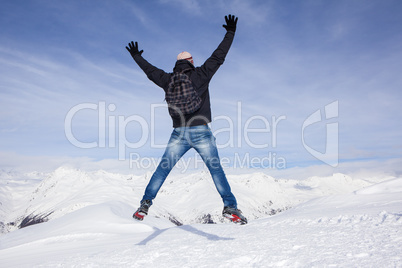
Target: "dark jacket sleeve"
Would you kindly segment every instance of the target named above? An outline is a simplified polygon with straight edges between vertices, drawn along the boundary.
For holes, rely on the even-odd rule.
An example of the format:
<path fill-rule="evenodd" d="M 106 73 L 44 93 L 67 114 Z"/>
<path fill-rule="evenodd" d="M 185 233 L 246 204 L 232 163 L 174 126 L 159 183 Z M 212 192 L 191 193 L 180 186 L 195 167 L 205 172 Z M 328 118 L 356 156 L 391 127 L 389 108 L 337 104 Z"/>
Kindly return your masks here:
<path fill-rule="evenodd" d="M 170 78 L 170 74 L 169 74 L 162 70 L 156 67 L 151 64 L 140 55 L 138 53 L 134 58 L 135 61 L 138 65 L 144 72 L 150 80 L 160 87 L 165 88 L 166 86 L 169 82 Z"/>
<path fill-rule="evenodd" d="M 200 83 L 201 84 L 196 86 L 199 88 L 203 88 L 208 89 L 204 85 L 209 83 L 212 77 L 223 63 L 233 41 L 235 32 L 229 31 L 225 34 L 224 38 L 217 48 L 212 54 L 205 62 L 202 66 L 196 68 L 196 74 Z"/>

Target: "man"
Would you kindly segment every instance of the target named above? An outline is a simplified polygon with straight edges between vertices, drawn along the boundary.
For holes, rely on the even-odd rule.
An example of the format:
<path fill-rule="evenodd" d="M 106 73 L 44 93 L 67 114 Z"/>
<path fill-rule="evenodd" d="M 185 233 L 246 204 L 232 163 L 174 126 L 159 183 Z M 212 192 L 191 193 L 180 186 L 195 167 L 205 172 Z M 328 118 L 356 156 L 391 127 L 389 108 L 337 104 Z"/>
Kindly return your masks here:
<path fill-rule="evenodd" d="M 126 48 L 130 53 L 135 61 L 152 82 L 164 89 L 169 108 L 169 112 L 172 118 L 174 128 L 164 154 L 146 189 L 139 208 L 133 215 L 134 219 L 142 220 L 147 213 L 152 202 L 169 173 L 179 160 L 189 149 L 193 148 L 199 153 L 209 170 L 216 187 L 224 203 L 223 216 L 236 223 L 246 224 L 247 220 L 237 208 L 237 202 L 232 192 L 220 162 L 214 137 L 208 125 L 211 121 L 211 114 L 209 90 L 209 82 L 214 74 L 223 63 L 234 38 L 238 18 L 233 15 L 225 16 L 226 25 L 222 25 L 227 31 L 223 40 L 218 47 L 202 66 L 194 68 L 194 62 L 190 53 L 184 51 L 178 55 L 176 63 L 172 73 L 168 73 L 148 63 L 142 56 L 143 50 L 139 51 L 137 42 L 130 42 Z M 172 105 L 171 100 L 183 98 L 188 99 L 187 95 L 195 99 L 189 104 L 184 104 L 184 111 L 178 106 Z"/>

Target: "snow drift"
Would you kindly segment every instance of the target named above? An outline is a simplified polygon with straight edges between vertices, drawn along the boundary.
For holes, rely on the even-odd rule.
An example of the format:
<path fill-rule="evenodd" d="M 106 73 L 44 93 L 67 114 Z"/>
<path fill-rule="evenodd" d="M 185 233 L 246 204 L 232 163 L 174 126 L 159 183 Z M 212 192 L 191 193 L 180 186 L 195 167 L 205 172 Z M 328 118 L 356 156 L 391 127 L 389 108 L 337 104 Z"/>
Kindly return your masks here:
<path fill-rule="evenodd" d="M 88 172 L 62 167 L 49 174 L 33 173 L 2 173 L 0 186 L 1 216 L 4 234 L 0 236 L 0 263 L 9 267 L 51 267 L 63 265 L 71 267 L 109 267 L 113 266 L 137 267 L 142 266 L 185 267 L 274 266 L 300 267 L 307 266 L 402 266 L 402 257 L 399 252 L 402 245 L 402 178 L 366 180 L 341 174 L 325 177 L 314 177 L 304 180 L 288 180 L 276 179 L 262 173 L 228 176 L 240 207 L 249 220 L 249 225 L 239 226 L 225 222 L 220 215 L 222 208 L 221 201 L 207 172 L 169 176 L 145 220 L 141 223 L 130 218 L 137 207 L 149 178 L 150 173 L 139 176 L 110 173 L 103 171 Z"/>

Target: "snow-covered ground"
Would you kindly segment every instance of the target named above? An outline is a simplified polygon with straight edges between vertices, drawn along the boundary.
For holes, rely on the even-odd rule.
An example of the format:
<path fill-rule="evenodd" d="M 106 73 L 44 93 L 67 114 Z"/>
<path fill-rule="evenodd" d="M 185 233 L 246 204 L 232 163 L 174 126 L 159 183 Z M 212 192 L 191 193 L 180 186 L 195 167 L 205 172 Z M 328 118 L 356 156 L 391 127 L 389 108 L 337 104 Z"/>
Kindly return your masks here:
<path fill-rule="evenodd" d="M 204 171 L 169 176 L 143 223 L 130 218 L 137 207 L 151 173 L 140 175 L 121 174 L 102 171 L 85 171 L 62 167 L 50 173 L 32 172 L 28 173 L 0 172 L 0 220 L 1 224 L 0 247 L 0 267 L 238 267 L 402 267 L 402 178 L 395 176 L 363 177 L 340 174 L 302 179 L 277 179 L 262 173 L 228 175 L 233 191 L 244 214 L 249 220 L 249 224 L 242 226 L 229 223 L 221 217 L 222 204 L 208 173 Z M 202 224 L 208 222 L 217 224 Z"/>

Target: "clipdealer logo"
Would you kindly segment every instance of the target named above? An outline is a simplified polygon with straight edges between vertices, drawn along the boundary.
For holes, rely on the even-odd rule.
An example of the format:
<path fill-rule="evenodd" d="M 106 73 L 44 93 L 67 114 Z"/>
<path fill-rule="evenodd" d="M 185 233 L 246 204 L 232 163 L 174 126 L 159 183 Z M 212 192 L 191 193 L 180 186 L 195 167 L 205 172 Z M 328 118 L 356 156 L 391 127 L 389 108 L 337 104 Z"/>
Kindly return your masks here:
<path fill-rule="evenodd" d="M 339 162 L 339 129 L 338 122 L 331 122 L 330 119 L 338 118 L 339 102 L 335 101 L 325 106 L 323 111 L 319 109 L 309 116 L 304 122 L 302 126 L 302 143 L 305 149 L 313 156 L 317 159 L 333 167 L 338 166 Z M 307 144 L 305 140 L 305 129 L 312 125 L 317 124 L 324 121 L 324 120 L 329 122 L 324 125 L 326 125 L 325 152 L 321 152 L 314 149 Z"/>
<path fill-rule="evenodd" d="M 65 136 L 70 143 L 78 148 L 88 149 L 95 148 L 117 148 L 118 154 L 118 160 L 127 160 L 127 149 L 137 149 L 149 144 L 151 148 L 164 148 L 167 144 L 157 144 L 155 140 L 157 109 L 167 109 L 167 104 L 150 104 L 150 120 L 136 114 L 128 116 L 114 114 L 116 107 L 115 103 L 107 105 L 104 100 L 97 103 L 81 103 L 71 108 L 66 115 L 64 124 Z M 244 119 L 241 102 L 237 102 L 237 115 L 233 116 L 220 115 L 213 119 L 229 126 L 216 129 L 214 135 L 225 135 L 230 138 L 223 144 L 217 144 L 218 148 L 243 148 L 243 140 L 247 148 L 262 150 L 271 148 L 276 149 L 278 145 L 278 130 L 282 122 L 288 118 L 284 115 L 268 118 L 262 115 L 254 115 Z M 317 110 L 305 119 L 301 128 L 301 142 L 305 150 L 320 161 L 334 167 L 338 166 L 338 122 L 337 122 L 339 106 L 338 101 L 334 101 L 323 108 Z M 258 157 L 251 156 L 249 152 L 243 154 L 237 153 L 231 158 L 221 158 L 222 162 L 226 162 L 227 166 L 235 166 L 237 162 L 239 167 L 252 167 L 286 169 L 286 158 L 273 151 L 268 151 L 268 154 Z M 73 121 L 79 118 L 81 112 L 85 113 L 89 112 L 96 113 L 97 133 L 91 133 L 94 140 L 88 141 L 81 140 L 73 133 Z M 321 129 L 324 122 L 326 132 L 324 153 L 314 149 L 306 140 L 306 130 L 314 126 Z M 127 138 L 127 129 L 131 123 L 136 125 L 136 136 L 140 138 L 134 143 Z M 141 163 L 150 163 L 151 159 L 147 162 L 137 153 L 129 153 L 130 160 L 136 164 Z M 254 128 L 256 121 L 260 127 Z"/>

